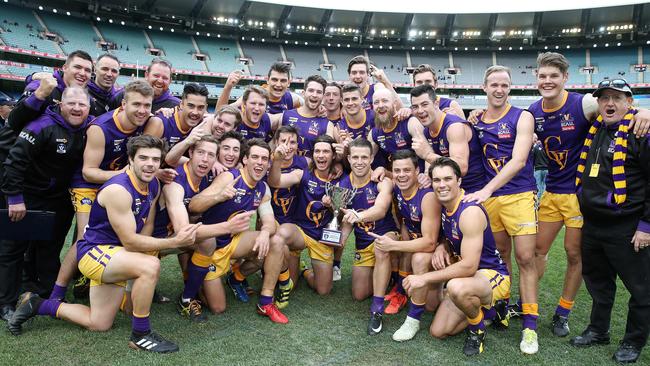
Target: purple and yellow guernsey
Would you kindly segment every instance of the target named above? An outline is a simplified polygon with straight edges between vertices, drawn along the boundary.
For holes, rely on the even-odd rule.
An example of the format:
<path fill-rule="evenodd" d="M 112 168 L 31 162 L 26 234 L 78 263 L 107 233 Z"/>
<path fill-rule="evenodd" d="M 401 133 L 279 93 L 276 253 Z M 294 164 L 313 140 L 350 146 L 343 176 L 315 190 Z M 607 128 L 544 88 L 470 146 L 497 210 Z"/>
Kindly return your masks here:
<path fill-rule="evenodd" d="M 242 171 L 233 169 L 229 171 L 235 180 L 238 176 L 243 176 L 234 185 L 237 194 L 231 199 L 213 206 L 203 213 L 202 222 L 207 225 L 224 222 L 236 215 L 243 212 L 256 210 L 259 207 L 266 192 L 266 183 L 262 180 L 258 182 L 251 181 L 249 182 L 245 175 L 242 175 Z M 227 246 L 232 241 L 232 235 L 229 234 L 216 237 L 216 241 L 217 249 Z"/>
<path fill-rule="evenodd" d="M 101 187 L 97 194 L 99 195 L 103 189 L 111 185 L 119 185 L 128 191 L 132 198 L 131 210 L 136 223 L 136 233 L 140 233 L 144 226 L 152 205 L 160 190 L 160 184 L 156 177 L 149 183 L 147 189 L 143 191 L 138 187 L 137 180 L 131 171 L 127 171 L 111 178 Z M 92 205 L 88 225 L 83 237 L 77 244 L 77 257 L 79 261 L 91 248 L 100 245 L 123 246 L 113 228 L 109 220 L 106 208 L 101 206 L 96 199 Z"/>
<path fill-rule="evenodd" d="M 351 136 L 352 139 L 355 139 L 359 137 L 367 138 L 369 132 L 375 127 L 374 120 L 374 111 L 370 110 L 361 110 L 363 117 L 363 122 L 359 124 L 348 123 L 346 117 L 342 117 L 339 123 L 339 129 L 347 131 Z"/>
<path fill-rule="evenodd" d="M 444 110 L 442 109 L 450 108 L 452 103 L 453 99 L 437 96 L 437 100 L 439 101 L 439 109 Z"/>
<path fill-rule="evenodd" d="M 162 139 L 168 143 L 168 147 L 171 149 L 174 145 L 183 140 L 189 135 L 192 129 L 191 127 L 186 130 L 183 129 L 181 125 L 181 118 L 178 107 L 176 107 L 172 116 L 168 118 L 161 113 L 159 113 L 155 116 L 161 119 L 164 127 Z"/>
<path fill-rule="evenodd" d="M 323 205 L 322 198 L 325 194 L 325 188 L 327 181 L 319 178 L 316 174 L 309 170 L 304 170 L 301 181 L 297 186 L 297 198 L 293 223 L 300 227 L 308 236 L 317 240 L 321 238 L 323 228 L 333 220 L 333 212 Z M 336 184 L 336 181 L 330 181 L 331 184 Z"/>
<path fill-rule="evenodd" d="M 311 156 L 312 154 L 314 142 L 318 136 L 326 134 L 329 121 L 324 117 L 308 117 L 300 114 L 297 109 L 296 109 L 283 112 L 282 121 L 282 126 L 292 126 L 298 130 L 298 154 L 302 156 Z"/>
<path fill-rule="evenodd" d="M 287 90 L 282 96 L 279 100 L 275 101 L 269 99 L 267 103 L 267 113 L 272 114 L 276 114 L 281 113 L 298 107 L 294 106 L 293 99 L 291 92 Z"/>
<path fill-rule="evenodd" d="M 182 187 L 184 192 L 183 203 L 186 209 L 188 208 L 191 198 L 210 185 L 210 180 L 208 176 L 203 177 L 197 186 L 191 181 L 189 169 L 189 162 L 186 163 L 176 168 L 177 175 L 172 182 L 179 184 Z M 156 208 L 157 210 L 155 218 L 153 237 L 164 238 L 171 236 L 173 233 L 173 228 L 166 207 L 161 207 L 161 200 L 159 200 Z"/>
<path fill-rule="evenodd" d="M 128 159 L 126 146 L 130 138 L 143 134 L 144 126 L 138 127 L 132 130 L 126 130 L 121 124 L 118 118 L 119 108 L 108 112 L 94 119 L 91 124 L 99 127 L 102 131 L 104 135 L 104 156 L 99 168 L 108 171 L 117 171 L 123 169 L 128 163 Z M 73 188 L 99 188 L 102 184 L 89 183 L 83 179 L 82 170 L 81 166 L 73 176 L 71 186 Z"/>
<path fill-rule="evenodd" d="M 475 126 L 481 146 L 483 154 L 483 160 L 486 176 L 486 183 L 493 179 L 507 163 L 511 160 L 517 132 L 517 124 L 520 116 L 525 110 L 509 105 L 500 117 L 495 120 L 485 120 L 481 117 Z M 524 167 L 507 183 L 492 194 L 492 197 L 520 193 L 537 190 L 533 172 L 533 165 L 532 154 L 529 154 L 528 158 Z"/>
<path fill-rule="evenodd" d="M 429 188 L 424 189 L 419 188 L 409 197 L 404 196 L 400 189 L 396 186 L 393 191 L 395 210 L 399 216 L 403 224 L 405 224 L 411 240 L 422 237 L 421 223 L 423 218 L 422 207 L 422 201 L 427 193 L 433 193 L 433 190 Z"/>
<path fill-rule="evenodd" d="M 463 238 L 463 234 L 459 224 L 461 215 L 465 209 L 474 206 L 479 207 L 485 216 L 487 223 L 486 227 L 483 232 L 483 244 L 478 269 L 491 269 L 503 275 L 509 275 L 506 265 L 502 260 L 498 251 L 496 245 L 492 231 L 490 227 L 488 215 L 483 206 L 474 202 L 462 202 L 463 193 L 457 200 L 454 210 L 450 212 L 443 208 L 442 217 L 443 231 L 445 236 L 449 241 L 454 254 L 461 256 L 461 246 Z"/>
<path fill-rule="evenodd" d="M 366 110 L 372 110 L 373 108 L 373 98 L 375 90 L 375 85 L 373 84 L 368 84 L 364 90 L 362 90 L 363 95 L 362 104 L 362 108 Z"/>
<path fill-rule="evenodd" d="M 243 121 L 238 125 L 237 129 L 242 135 L 245 140 L 256 138 L 260 138 L 267 142 L 271 141 L 273 134 L 272 127 L 272 123 L 269 115 L 266 113 L 262 115 L 262 116 L 258 124 L 255 126 Z M 244 113 L 242 110 L 242 114 Z"/>
<path fill-rule="evenodd" d="M 272 199 L 271 202 L 274 212 L 275 219 L 281 224 L 287 223 L 291 223 L 295 214 L 297 193 L 296 192 L 297 187 L 291 187 L 289 188 L 271 188 Z M 294 156 L 291 165 L 285 168 L 281 168 L 281 174 L 289 173 L 296 169 L 300 169 L 307 173 L 308 169 L 308 163 L 306 158 L 302 156 Z"/>
<path fill-rule="evenodd" d="M 383 235 L 392 231 L 398 231 L 391 209 L 389 209 L 384 218 L 373 222 L 359 222 L 354 225 L 355 240 L 355 246 L 357 250 L 363 250 L 375 241 L 367 232 L 372 232 L 378 235 Z M 338 185 L 343 188 L 352 189 L 356 188 L 357 190 L 353 199 L 348 207 L 353 209 L 359 212 L 364 211 L 374 206 L 376 198 L 379 194 L 378 183 L 369 180 L 363 184 L 358 186 L 353 185 L 349 176 L 345 176 L 339 181 Z"/>
<path fill-rule="evenodd" d="M 546 190 L 552 193 L 563 194 L 576 193 L 575 179 L 580 153 L 591 123 L 585 117 L 582 103 L 584 95 L 572 92 L 565 92 L 563 103 L 558 108 L 550 109 L 543 108 L 543 98 L 532 104 L 529 109 L 535 118 L 535 132 L 543 146 L 543 150 L 548 158 L 548 174 L 546 178 Z"/>
<path fill-rule="evenodd" d="M 456 123 L 460 123 L 467 124 L 472 132 L 472 136 L 469 142 L 469 150 L 468 169 L 466 175 L 462 177 L 462 181 L 461 186 L 466 192 L 471 193 L 478 191 L 486 185 L 481 145 L 476 132 L 467 121 L 457 116 L 451 114 L 443 113 L 441 117 L 442 121 L 438 123 L 439 128 L 434 131 L 428 127 L 424 127 L 424 135 L 435 153 L 441 156 L 450 157 L 449 146 L 449 142 L 447 136 L 447 131 L 449 127 Z"/>

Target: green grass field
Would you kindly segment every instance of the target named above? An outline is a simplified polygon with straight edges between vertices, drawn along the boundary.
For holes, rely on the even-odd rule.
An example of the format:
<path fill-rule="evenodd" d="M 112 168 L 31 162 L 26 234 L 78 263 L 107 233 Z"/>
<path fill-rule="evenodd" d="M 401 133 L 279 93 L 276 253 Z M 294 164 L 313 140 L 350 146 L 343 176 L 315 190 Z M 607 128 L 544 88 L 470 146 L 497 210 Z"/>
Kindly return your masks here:
<path fill-rule="evenodd" d="M 422 321 L 423 328 L 411 342 L 399 343 L 392 341 L 391 336 L 404 320 L 406 309 L 397 315 L 385 316 L 383 333 L 373 338 L 365 334 L 370 301 L 354 302 L 350 294 L 350 265 L 352 261 L 352 245 L 346 248 L 343 265 L 343 279 L 335 284 L 331 296 L 319 297 L 301 282 L 292 295 L 289 306 L 285 311 L 291 322 L 287 325 L 276 325 L 255 313 L 256 296 L 249 304 L 238 304 L 228 292 L 228 308 L 224 314 L 210 317 L 208 324 L 192 324 L 178 315 L 174 304 L 153 305 L 151 318 L 154 329 L 179 344 L 180 352 L 168 355 L 153 355 L 128 349 L 127 342 L 130 332 L 130 319 L 119 313 L 112 331 L 104 333 L 93 333 L 60 321 L 42 317 L 25 325 L 23 335 L 14 338 L 6 331 L 0 332 L 0 365 L 26 365 L 39 364 L 62 365 L 135 365 L 146 364 L 167 365 L 224 364 L 287 365 L 355 364 L 370 365 L 476 364 L 489 365 L 597 365 L 613 364 L 611 357 L 623 335 L 628 296 L 620 282 L 612 323 L 612 345 L 577 350 L 568 344 L 569 338 L 555 338 L 548 327 L 560 293 L 565 265 L 564 251 L 559 237 L 551 251 L 549 269 L 540 286 L 539 354 L 525 357 L 519 350 L 521 324 L 519 319 L 512 320 L 510 329 L 504 332 L 488 331 L 485 353 L 469 359 L 462 354 L 463 334 L 443 341 L 432 339 L 427 332 L 433 314 L 425 314 Z M 180 294 L 182 283 L 176 258 L 164 258 L 160 287 L 163 293 L 174 298 Z M 587 326 L 591 300 L 583 286 L 580 292 L 571 319 L 571 336 L 578 334 Z M 637 364 L 650 365 L 650 352 L 646 351 Z M 255 274 L 250 281 L 256 287 L 261 280 Z"/>

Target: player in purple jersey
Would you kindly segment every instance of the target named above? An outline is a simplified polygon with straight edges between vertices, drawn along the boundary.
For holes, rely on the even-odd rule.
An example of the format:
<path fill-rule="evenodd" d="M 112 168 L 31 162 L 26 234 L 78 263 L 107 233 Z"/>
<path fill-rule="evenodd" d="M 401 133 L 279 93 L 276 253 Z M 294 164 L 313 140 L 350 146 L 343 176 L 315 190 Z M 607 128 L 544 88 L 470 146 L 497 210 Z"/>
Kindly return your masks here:
<path fill-rule="evenodd" d="M 493 306 L 495 302 L 509 297 L 510 277 L 507 268 L 501 259 L 494 240 L 485 209 L 479 204 L 471 202 L 463 202 L 464 191 L 460 185 L 462 179 L 459 165 L 450 158 L 442 157 L 433 162 L 429 171 L 437 201 L 445 208 L 442 213 L 445 237 L 451 244 L 449 248 L 445 245 L 438 245 L 432 257 L 433 271 L 425 274 L 408 276 L 404 281 L 404 286 L 409 293 L 428 286 L 441 284 L 447 281 L 447 294 L 436 313 L 430 328 L 430 334 L 436 338 L 445 338 L 459 333 L 467 327 L 467 336 L 463 350 L 466 355 L 471 356 L 483 352 L 486 327 L 483 318 L 482 307 L 488 308 Z"/>
<path fill-rule="evenodd" d="M 565 336 L 569 334 L 568 318 L 578 291 L 582 281 L 581 243 L 581 231 L 583 219 L 576 195 L 575 178 L 581 149 L 591 123 L 597 117 L 597 101 L 589 94 L 583 95 L 565 90 L 568 74 L 569 63 L 562 54 L 551 52 L 539 54 L 537 61 L 537 87 L 542 99 L 532 104 L 529 109 L 535 117 L 535 131 L 543 146 L 543 150 L 548 158 L 549 173 L 546 179 L 547 188 L 541 199 L 539 206 L 539 232 L 537 236 L 536 255 L 536 264 L 540 279 L 545 272 L 548 252 L 560 229 L 565 225 L 564 245 L 567 257 L 567 265 L 562 293 L 552 319 L 552 331 L 555 336 Z M 643 114 L 647 114 L 647 110 L 640 110 L 635 117 L 637 128 L 645 123 Z"/>
<path fill-rule="evenodd" d="M 314 142 L 318 136 L 325 134 L 334 137 L 334 125 L 324 117 L 320 117 L 320 110 L 323 99 L 323 94 L 327 84 L 326 80 L 319 75 L 311 75 L 305 80 L 303 94 L 304 102 L 299 108 L 285 111 L 270 117 L 274 125 L 280 124 L 283 126 L 293 126 L 299 131 L 298 148 L 297 152 L 299 155 L 311 157 Z"/>
<path fill-rule="evenodd" d="M 273 159 L 273 164 L 279 164 L 281 168 L 281 173 L 285 174 L 297 169 L 302 170 L 308 170 L 310 160 L 296 154 L 298 147 L 298 132 L 293 126 L 281 126 L 276 132 L 273 142 L 274 146 L 282 145 L 286 146 L 285 153 L 281 159 Z M 288 223 L 292 221 L 295 213 L 296 202 L 296 191 L 293 187 L 287 188 L 275 188 L 271 187 L 272 197 L 272 204 L 276 221 L 280 224 Z"/>
<path fill-rule="evenodd" d="M 344 116 L 339 123 L 338 130 L 339 141 L 353 140 L 359 137 L 367 138 L 369 132 L 374 126 L 374 112 L 371 110 L 366 110 L 361 106 L 362 98 L 362 93 L 360 88 L 354 84 L 345 84 L 342 89 L 342 104 L 344 112 Z"/>
<path fill-rule="evenodd" d="M 154 97 L 152 101 L 152 111 L 157 112 L 162 108 L 174 108 L 180 104 L 180 99 L 172 95 L 169 89 L 172 79 L 172 66 L 169 61 L 159 58 L 154 58 L 148 66 L 143 79 L 154 89 Z M 124 91 L 117 94 L 110 104 L 110 108 L 115 109 L 119 108 L 125 95 Z"/>
<path fill-rule="evenodd" d="M 431 85 L 435 91 L 437 87 L 437 77 L 435 72 L 431 66 L 427 64 L 419 64 L 414 70 L 412 75 L 413 77 L 413 82 L 415 86 L 426 85 Z M 457 101 L 452 99 L 436 96 L 436 98 L 439 103 L 439 109 L 446 113 L 453 114 L 464 119 L 465 115 L 461 107 Z"/>
<path fill-rule="evenodd" d="M 299 108 L 304 102 L 298 94 L 292 92 L 289 88 L 291 81 L 291 72 L 290 74 L 291 65 L 283 62 L 274 62 L 271 66 L 267 75 L 267 83 L 262 86 L 269 94 L 269 99 L 265 110 L 271 115 L 281 113 L 284 111 Z M 241 71 L 235 70 L 229 74 L 223 90 L 218 100 L 216 109 L 220 109 L 223 106 L 228 105 L 232 88 L 238 84 L 242 77 Z M 243 103 L 242 97 L 230 105 L 240 107 Z"/>
<path fill-rule="evenodd" d="M 357 191 L 348 209 L 343 209 L 341 245 L 345 245 L 349 235 L 353 230 L 355 235 L 355 253 L 352 271 L 352 297 L 359 302 L 372 295 L 371 317 L 368 324 L 367 333 L 372 336 L 382 331 L 382 321 L 385 291 L 388 284 L 391 272 L 391 264 L 390 253 L 375 248 L 374 238 L 367 233 L 372 232 L 379 235 L 388 235 L 397 241 L 398 235 L 398 229 L 393 215 L 391 211 L 393 184 L 390 179 L 385 179 L 378 183 L 371 181 L 372 147 L 367 139 L 355 139 L 349 146 L 350 152 L 347 158 L 351 168 L 350 175 L 342 178 L 337 185 L 350 189 L 356 188 Z"/>
<path fill-rule="evenodd" d="M 342 94 L 341 87 L 338 83 L 334 82 L 329 82 L 325 89 L 323 101 L 323 105 L 326 111 L 327 115 L 327 119 L 333 124 L 335 128 L 338 128 L 338 125 L 342 117 L 342 107 L 341 102 Z"/>
<path fill-rule="evenodd" d="M 97 189 L 110 178 L 125 171 L 128 166 L 126 151 L 126 146 L 129 139 L 142 133 L 145 124 L 151 114 L 151 101 L 153 97 L 153 90 L 147 83 L 140 81 L 135 81 L 128 84 L 125 88 L 125 97 L 121 108 L 107 113 L 93 120 L 87 130 L 87 140 L 84 152 L 83 166 L 75 175 L 71 184 L 71 195 L 76 214 L 77 230 L 77 239 L 82 239 L 85 227 L 88 223 L 90 209 L 96 196 Z M 63 260 L 53 291 L 58 298 L 64 299 L 67 285 L 77 271 L 76 247 L 74 242 Z"/>
<path fill-rule="evenodd" d="M 267 142 L 271 140 L 274 132 L 281 123 L 278 119 L 272 121 L 269 114 L 265 112 L 268 99 L 268 92 L 264 89 L 258 86 L 253 85 L 248 87 L 245 91 L 242 98 L 243 103 L 241 107 L 242 122 L 238 127 L 238 131 L 243 135 L 245 139 L 259 138 L 263 139 Z"/>
<path fill-rule="evenodd" d="M 95 62 L 94 69 L 95 77 L 88 82 L 87 87 L 90 95 L 94 98 L 96 109 L 101 112 L 101 114 L 108 112 L 110 109 L 109 103 L 121 90 L 115 87 L 115 84 L 120 71 L 120 63 L 117 57 L 109 53 L 105 53 L 100 55 Z"/>
<path fill-rule="evenodd" d="M 160 274 L 160 260 L 151 254 L 161 250 L 186 247 L 194 243 L 197 229 L 201 224 L 186 225 L 180 229 L 175 237 L 163 239 L 151 237 L 155 216 L 155 205 L 158 198 L 160 184 L 154 176 L 164 158 L 165 143 L 161 140 L 150 136 L 140 136 L 130 140 L 128 146 L 129 165 L 126 171 L 112 177 L 98 192 L 91 215 L 88 228 L 78 246 L 77 252 L 80 270 L 91 279 L 90 302 L 91 306 L 63 303 L 59 300 L 50 299 L 45 300 L 32 293 L 25 293 L 19 302 L 19 306 L 10 323 L 13 334 L 20 334 L 23 322 L 37 315 L 47 315 L 79 325 L 93 331 L 106 331 L 110 329 L 123 300 L 126 281 L 133 281 L 131 296 L 133 306 L 132 317 L 132 332 L 128 346 L 140 350 L 159 353 L 177 352 L 179 347 L 151 330 L 149 316 L 153 293 Z"/>
<path fill-rule="evenodd" d="M 485 183 L 485 174 L 482 159 L 481 146 L 476 133 L 470 124 L 462 118 L 444 112 L 441 108 L 434 89 L 430 84 L 423 84 L 411 90 L 411 107 L 415 116 L 424 127 L 424 139 L 414 138 L 412 147 L 418 156 L 430 164 L 441 156 L 451 157 L 461 168 L 461 173 L 463 174 L 462 187 L 468 194 L 482 189 Z"/>
<path fill-rule="evenodd" d="M 335 139 L 327 135 L 322 135 L 315 141 L 312 161 L 308 170 L 296 169 L 287 173 L 282 173 L 280 164 L 272 165 L 268 178 L 269 185 L 273 188 L 295 188 L 297 193 L 296 209 L 293 222 L 280 225 L 272 241 L 283 245 L 287 245 L 291 255 L 287 258 L 289 265 L 292 281 L 296 284 L 299 274 L 303 275 L 309 286 L 322 296 L 330 293 L 332 287 L 333 265 L 333 248 L 320 242 L 322 230 L 333 218 L 331 211 L 326 207 L 322 201 L 325 191 L 325 186 L 329 181 L 333 168 Z M 303 249 L 308 249 L 313 269 L 299 270 L 300 253 Z M 281 144 L 275 147 L 274 160 L 281 160 L 290 153 L 291 147 L 287 144 Z"/>
<path fill-rule="evenodd" d="M 506 67 L 496 65 L 486 69 L 483 88 L 487 95 L 488 107 L 475 126 L 483 150 L 485 171 L 489 181 L 483 189 L 465 196 L 464 201 L 483 203 L 489 215 L 490 223 L 498 248 L 511 271 L 510 258 L 513 239 L 516 247 L 515 257 L 520 273 L 520 291 L 522 302 L 522 339 L 519 349 L 526 354 L 534 354 L 538 352 L 537 329 L 538 308 L 537 299 L 538 276 L 535 266 L 535 245 L 537 229 L 537 220 L 535 206 L 535 196 L 536 185 L 533 174 L 532 156 L 530 152 L 532 147 L 534 123 L 533 117 L 529 112 L 512 106 L 508 102 L 511 80 L 510 70 Z"/>
<path fill-rule="evenodd" d="M 419 172 L 417 155 L 410 150 L 400 150 L 392 155 L 392 173 L 395 184 L 393 191 L 394 206 L 402 227 L 402 240 L 396 240 L 388 235 L 369 234 L 375 238 L 375 248 L 392 254 L 403 253 L 404 260 L 410 261 L 414 273 L 419 274 L 429 272 L 431 265 L 431 256 L 436 244 L 440 228 L 440 218 L 441 212 L 440 205 L 436 203 L 433 191 L 429 188 L 419 188 L 417 179 Z M 420 326 L 420 319 L 425 309 L 425 305 L 433 311 L 440 301 L 441 287 L 434 289 L 422 289 L 412 293 L 409 305 L 409 311 L 404 323 L 391 337 L 396 341 L 408 341 L 415 336 Z M 402 306 L 406 301 L 405 293 L 401 287 L 401 281 L 408 273 L 400 273 L 399 292 L 403 299 L 400 303 Z"/>
<path fill-rule="evenodd" d="M 348 64 L 348 69 L 349 81 L 360 88 L 362 96 L 361 105 L 363 109 L 368 110 L 373 109 L 373 95 L 376 91 L 384 88 L 390 90 L 395 96 L 395 106 L 396 110 L 400 110 L 403 106 L 399 98 L 393 88 L 392 84 L 386 75 L 383 70 L 376 68 L 363 54 L 352 58 Z M 379 82 L 374 84 L 370 81 L 372 76 Z"/>
<path fill-rule="evenodd" d="M 204 116 L 207 110 L 208 89 L 203 85 L 195 83 L 188 83 L 184 85 L 181 103 L 178 107 L 172 109 L 172 115 L 167 117 L 161 112 L 150 118 L 146 126 L 144 133 L 161 138 L 166 141 L 170 149 L 183 140 L 189 135 L 193 128 L 203 122 Z"/>
<path fill-rule="evenodd" d="M 264 279 L 257 310 L 260 315 L 269 317 L 272 322 L 285 324 L 289 321 L 278 309 L 273 302 L 273 296 L 276 283 L 281 273 L 288 279 L 288 269 L 282 269 L 284 262 L 283 244 L 269 240 L 276 230 L 276 226 L 270 201 L 271 197 L 270 190 L 264 181 L 270 160 L 270 148 L 267 143 L 260 139 L 253 139 L 247 142 L 247 149 L 244 155 L 242 169 L 229 171 L 219 175 L 208 188 L 192 198 L 189 208 L 191 213 L 202 213 L 202 220 L 209 224 L 226 221 L 239 212 L 257 211 L 261 224 L 260 231 L 247 231 L 233 235 L 223 235 L 201 241 L 196 249 L 188 266 L 188 277 L 180 301 L 182 305 L 188 305 L 197 297 L 199 289 L 204 280 L 212 281 L 217 280 L 227 272 L 231 260 L 244 258 L 248 261 L 255 262 L 264 269 Z"/>

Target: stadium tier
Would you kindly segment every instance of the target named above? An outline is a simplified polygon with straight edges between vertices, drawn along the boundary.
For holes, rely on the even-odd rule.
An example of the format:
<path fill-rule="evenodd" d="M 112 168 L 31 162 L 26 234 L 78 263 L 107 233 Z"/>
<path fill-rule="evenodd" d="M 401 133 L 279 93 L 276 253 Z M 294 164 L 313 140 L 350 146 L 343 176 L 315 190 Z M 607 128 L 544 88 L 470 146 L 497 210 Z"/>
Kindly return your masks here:
<path fill-rule="evenodd" d="M 60 45 L 64 52 L 67 54 L 79 49 L 85 50 L 94 57 L 104 52 L 98 47 L 99 36 L 95 31 L 91 22 L 87 20 L 78 19 L 67 17 L 63 17 L 56 14 L 48 13 L 39 13 L 40 18 L 44 21 L 49 31 L 58 34 L 62 39 Z"/>
<path fill-rule="evenodd" d="M 52 54 L 60 54 L 61 52 L 53 41 L 47 39 L 45 33 L 45 29 L 34 15 L 33 11 L 29 9 L 16 7 L 2 3 L 2 11 L 0 17 L 0 37 L 7 46 L 18 47 L 28 50 L 37 50 L 41 52 Z"/>
<path fill-rule="evenodd" d="M 292 62 L 293 66 L 292 72 L 294 77 L 303 78 L 313 74 L 318 74 L 328 79 L 329 77 L 327 71 L 320 69 L 320 65 L 324 63 L 324 59 L 322 49 L 313 47 L 308 48 L 297 46 L 283 46 L 287 57 L 288 61 Z M 268 63 L 265 67 L 268 69 Z M 269 70 L 266 70 L 264 76 L 266 73 Z"/>
<path fill-rule="evenodd" d="M 226 73 L 238 69 L 242 69 L 242 66 L 238 60 L 240 56 L 236 42 L 229 40 L 218 40 L 200 37 L 194 37 L 197 43 L 200 51 L 208 57 L 206 61 L 209 71 L 214 72 L 222 72 Z"/>
<path fill-rule="evenodd" d="M 158 31 L 147 31 L 148 34 L 155 48 L 162 50 L 164 57 L 170 61 L 175 68 L 186 69 L 200 71 L 207 71 L 203 62 L 195 59 L 194 56 L 198 51 L 194 46 L 191 36 Z"/>
<path fill-rule="evenodd" d="M 452 53 L 454 68 L 458 69 L 458 74 L 456 74 L 455 81 L 456 84 L 481 84 L 483 79 L 483 75 L 486 68 L 493 65 L 492 54 L 487 52 L 467 52 L 460 52 Z M 514 74 L 513 76 L 513 83 L 514 81 Z M 510 65 L 504 65 L 510 67 Z"/>
<path fill-rule="evenodd" d="M 269 65 L 275 62 L 283 60 L 279 45 L 275 44 L 264 44 L 246 43 L 242 42 L 241 44 L 245 57 L 250 59 L 249 67 L 252 75 L 261 76 L 266 76 L 267 74 Z"/>
<path fill-rule="evenodd" d="M 114 54 L 124 63 L 137 64 L 147 64 L 155 57 L 147 52 L 147 48 L 151 47 L 144 35 L 144 31 L 140 29 L 131 28 L 110 24 L 102 23 L 104 24 L 96 24 L 102 35 L 104 40 L 113 44 L 113 48 L 110 52 Z"/>

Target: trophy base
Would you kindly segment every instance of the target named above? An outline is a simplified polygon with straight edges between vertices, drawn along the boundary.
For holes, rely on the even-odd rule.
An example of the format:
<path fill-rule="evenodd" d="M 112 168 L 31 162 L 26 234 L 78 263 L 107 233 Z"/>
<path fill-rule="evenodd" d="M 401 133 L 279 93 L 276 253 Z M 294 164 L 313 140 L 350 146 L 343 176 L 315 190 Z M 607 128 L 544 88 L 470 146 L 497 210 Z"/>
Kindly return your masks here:
<path fill-rule="evenodd" d="M 320 239 L 319 242 L 329 246 L 337 247 L 341 247 L 340 240 L 342 235 L 341 231 L 324 228 Z"/>

